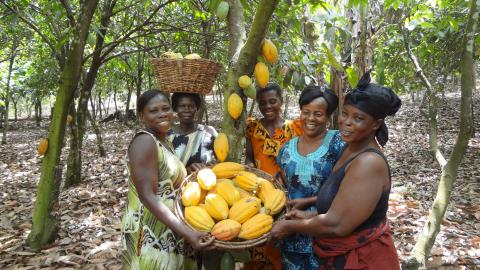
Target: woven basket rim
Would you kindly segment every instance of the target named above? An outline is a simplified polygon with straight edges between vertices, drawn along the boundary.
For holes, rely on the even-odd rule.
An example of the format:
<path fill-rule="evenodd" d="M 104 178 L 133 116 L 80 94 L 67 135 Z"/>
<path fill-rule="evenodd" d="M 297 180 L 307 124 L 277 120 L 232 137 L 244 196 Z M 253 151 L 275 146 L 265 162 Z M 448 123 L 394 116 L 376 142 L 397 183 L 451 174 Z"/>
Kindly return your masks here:
<path fill-rule="evenodd" d="M 182 59 L 160 58 L 150 58 L 149 61 L 155 76 L 159 90 L 170 93 L 175 92 L 183 92 L 205 94 L 210 93 L 214 85 L 214 83 L 223 69 L 223 65 L 217 61 L 203 58 L 199 59 Z"/>
<path fill-rule="evenodd" d="M 223 241 L 215 239 L 213 244 L 218 248 L 228 250 L 236 250 L 241 249 L 248 248 L 260 245 L 267 242 L 270 233 L 268 232 L 259 237 L 255 239 L 238 241 Z M 176 195 L 174 205 L 174 213 L 189 229 L 199 231 L 186 222 L 184 215 L 184 207 L 181 201 L 182 189 L 187 183 L 192 181 L 196 181 L 196 171 L 186 177 L 182 182 L 180 186 L 179 191 Z M 266 179 L 272 182 L 276 188 L 280 189 L 286 193 L 288 192 L 284 185 L 275 178 L 269 174 L 261 170 L 254 168 L 249 167 L 245 167 L 245 171 L 248 171 L 254 173 L 259 177 Z M 284 219 L 284 216 L 288 209 L 285 206 L 282 211 L 274 216 L 274 222 L 278 220 Z M 209 166 L 210 168 L 214 166 Z"/>

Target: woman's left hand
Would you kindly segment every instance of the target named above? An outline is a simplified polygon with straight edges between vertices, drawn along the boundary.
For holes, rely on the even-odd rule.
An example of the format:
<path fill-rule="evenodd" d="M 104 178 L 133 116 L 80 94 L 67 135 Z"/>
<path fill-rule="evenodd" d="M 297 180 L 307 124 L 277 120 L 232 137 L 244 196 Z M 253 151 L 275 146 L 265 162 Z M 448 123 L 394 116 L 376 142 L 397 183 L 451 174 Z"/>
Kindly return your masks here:
<path fill-rule="evenodd" d="M 191 163 L 193 164 L 189 165 L 187 169 L 188 169 L 189 173 L 190 173 L 196 172 L 204 168 L 206 168 L 206 165 L 201 163 Z"/>
<path fill-rule="evenodd" d="M 290 233 L 290 231 L 288 229 L 288 224 L 290 221 L 285 220 L 281 220 L 276 222 L 273 224 L 273 227 L 270 233 L 270 238 L 273 239 L 282 239 L 289 235 Z"/>

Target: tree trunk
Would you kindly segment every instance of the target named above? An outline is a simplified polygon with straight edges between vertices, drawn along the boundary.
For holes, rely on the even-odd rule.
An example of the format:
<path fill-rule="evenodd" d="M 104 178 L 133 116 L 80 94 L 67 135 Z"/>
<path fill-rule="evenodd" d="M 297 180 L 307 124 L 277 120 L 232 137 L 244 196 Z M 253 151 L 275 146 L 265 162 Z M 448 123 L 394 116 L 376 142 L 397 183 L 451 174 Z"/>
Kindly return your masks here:
<path fill-rule="evenodd" d="M 86 113 L 89 120 L 92 125 L 92 127 L 96 136 L 97 144 L 101 158 L 106 156 L 106 152 L 105 150 L 102 136 L 101 131 L 98 125 L 94 119 L 92 119 L 91 114 L 87 111 Z"/>
<path fill-rule="evenodd" d="M 13 101 L 13 98 L 12 100 L 14 109 L 14 122 L 17 122 L 18 121 L 17 106 L 18 100 L 17 102 Z"/>
<path fill-rule="evenodd" d="M 230 64 L 227 75 L 227 86 L 225 89 L 222 131 L 227 134 L 229 141 L 229 145 L 235 146 L 230 149 L 228 156 L 228 160 L 240 162 L 244 150 L 245 136 L 245 109 L 239 119 L 235 120 L 230 117 L 227 110 L 227 101 L 229 96 L 235 92 L 241 96 L 244 104 L 246 104 L 246 98 L 242 91 L 240 91 L 237 80 L 239 76 L 246 74 L 251 75 L 258 56 L 260 51 L 260 45 L 264 38 L 266 30 L 268 29 L 268 23 L 279 0 L 263 0 L 259 2 L 247 39 L 244 45 L 245 32 L 243 12 L 243 7 L 239 0 L 229 0 L 230 10 L 228 16 L 228 28 L 230 41 L 228 55 Z"/>
<path fill-rule="evenodd" d="M 11 50 L 11 55 L 9 61 L 9 65 L 7 78 L 6 93 L 5 104 L 4 117 L 3 134 L 1 144 L 7 144 L 7 133 L 9 122 L 9 102 L 11 97 L 10 88 L 11 77 L 16 54 L 16 50 L 18 45 L 18 41 L 16 38 L 13 42 Z"/>
<path fill-rule="evenodd" d="M 448 205 L 455 180 L 457 176 L 459 166 L 465 154 L 471 132 L 472 126 L 471 110 L 473 89 L 476 88 L 475 84 L 473 52 L 474 39 L 479 18 L 479 13 L 478 0 L 470 0 L 471 6 L 466 28 L 461 66 L 461 99 L 460 128 L 459 133 L 451 154 L 442 171 L 437 193 L 430 212 L 427 223 L 420 234 L 413 249 L 413 255 L 405 266 L 406 269 L 416 269 L 425 265 L 438 233 Z"/>
<path fill-rule="evenodd" d="M 64 189 L 67 189 L 73 186 L 78 185 L 81 181 L 81 146 L 79 140 L 80 133 L 79 128 L 79 114 L 76 112 L 74 103 L 72 103 L 69 114 L 73 117 L 73 120 L 69 126 L 70 135 L 70 139 L 69 141 L 70 145 L 69 154 L 67 160 L 67 169 L 64 184 Z"/>
<path fill-rule="evenodd" d="M 336 69 L 332 68 L 331 69 L 331 86 L 330 86 L 333 92 L 338 96 L 339 100 L 338 109 L 332 114 L 331 119 L 332 126 L 334 129 L 338 129 L 338 117 L 340 110 L 341 112 L 343 108 L 344 98 L 344 93 L 346 86 L 344 79 L 342 78 L 344 73 L 343 71 L 337 71 Z"/>
<path fill-rule="evenodd" d="M 41 102 L 40 98 L 37 96 L 35 99 L 35 114 L 36 126 L 39 127 L 41 122 L 42 113 Z"/>
<path fill-rule="evenodd" d="M 77 23 L 74 30 L 74 36 L 72 39 L 72 45 L 67 57 L 66 62 L 61 75 L 59 89 L 56 96 L 56 100 L 48 137 L 49 143 L 49 147 L 42 161 L 41 173 L 33 214 L 31 231 L 27 239 L 27 244 L 31 247 L 37 249 L 53 241 L 56 237 L 59 223 L 57 219 L 58 203 L 58 195 L 61 182 L 61 165 L 59 165 L 62 146 L 64 141 L 65 125 L 68 109 L 74 98 L 74 92 L 79 82 L 83 56 L 85 45 L 93 15 L 97 6 L 98 0 L 81 1 Z"/>

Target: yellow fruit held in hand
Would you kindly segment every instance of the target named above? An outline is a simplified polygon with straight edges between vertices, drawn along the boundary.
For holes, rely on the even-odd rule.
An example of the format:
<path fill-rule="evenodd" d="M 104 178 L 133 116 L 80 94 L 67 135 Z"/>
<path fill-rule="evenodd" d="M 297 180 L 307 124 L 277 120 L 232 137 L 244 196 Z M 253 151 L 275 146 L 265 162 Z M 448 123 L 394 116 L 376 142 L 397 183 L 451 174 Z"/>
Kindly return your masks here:
<path fill-rule="evenodd" d="M 226 219 L 221 221 L 216 224 L 215 225 L 212 230 L 211 233 L 215 238 L 216 239 L 222 241 L 227 241 L 231 240 L 236 237 L 237 237 L 241 229 L 241 224 L 234 220 L 230 219 Z"/>
<path fill-rule="evenodd" d="M 215 187 L 216 183 L 216 176 L 214 172 L 210 169 L 206 168 L 199 171 L 198 171 L 197 175 L 197 179 L 198 183 L 202 189 L 207 191 L 211 190 Z"/>
<path fill-rule="evenodd" d="M 48 143 L 49 145 L 48 139 L 44 138 L 41 138 L 39 142 L 39 146 L 38 144 L 37 150 L 38 154 L 42 156 L 43 155 L 45 154 L 48 149 Z"/>
<path fill-rule="evenodd" d="M 238 82 L 239 86 L 243 89 L 245 89 L 249 87 L 252 83 L 252 81 L 250 77 L 246 75 L 242 75 L 244 76 L 239 77 Z"/>
<path fill-rule="evenodd" d="M 218 221 L 226 219 L 228 217 L 229 209 L 227 202 L 223 199 L 223 197 L 217 194 L 208 194 L 205 199 L 205 208 L 209 215 Z"/>
<path fill-rule="evenodd" d="M 255 65 L 254 72 L 256 80 L 256 84 L 263 88 L 266 86 L 269 81 L 269 72 L 268 68 L 264 63 L 260 62 L 259 62 Z"/>
<path fill-rule="evenodd" d="M 266 39 L 265 39 L 262 44 L 261 51 L 264 58 L 271 64 L 277 63 L 276 62 L 278 58 L 278 52 L 276 46 L 270 40 Z"/>
<path fill-rule="evenodd" d="M 205 232 L 210 232 L 214 225 L 215 224 L 213 220 L 207 212 L 206 210 L 201 207 L 197 206 L 191 206 L 185 208 L 185 218 L 188 223 L 193 227 L 200 231 Z"/>
<path fill-rule="evenodd" d="M 202 196 L 202 192 L 198 183 L 196 182 L 188 182 L 182 190 L 182 204 L 187 207 L 190 206 L 194 206 L 198 205 L 201 200 Z"/>
<path fill-rule="evenodd" d="M 273 218 L 269 215 L 260 213 L 252 217 L 246 221 L 242 225 L 241 230 L 238 236 L 240 238 L 249 240 L 257 238 L 268 232 L 272 229 L 273 222 Z"/>
<path fill-rule="evenodd" d="M 227 108 L 228 111 L 231 117 L 236 120 L 237 119 L 239 118 L 243 110 L 243 103 L 241 98 L 238 94 L 234 93 L 232 93 L 228 99 Z"/>
<path fill-rule="evenodd" d="M 282 210 L 285 205 L 286 201 L 286 197 L 284 192 L 283 191 L 278 189 L 274 189 L 274 190 L 267 191 L 267 196 L 264 202 L 265 213 L 267 214 L 274 215 L 278 213 Z"/>
<path fill-rule="evenodd" d="M 219 133 L 217 137 L 215 138 L 214 143 L 214 151 L 219 162 L 224 162 L 228 155 L 229 147 L 228 139 L 225 133 Z"/>

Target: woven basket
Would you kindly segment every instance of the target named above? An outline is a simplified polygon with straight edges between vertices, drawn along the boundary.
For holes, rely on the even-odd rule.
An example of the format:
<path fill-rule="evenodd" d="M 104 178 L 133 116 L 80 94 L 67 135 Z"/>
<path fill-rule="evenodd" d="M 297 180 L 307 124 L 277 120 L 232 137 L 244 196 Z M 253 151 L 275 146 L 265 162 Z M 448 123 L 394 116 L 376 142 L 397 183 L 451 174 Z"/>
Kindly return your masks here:
<path fill-rule="evenodd" d="M 269 233 L 266 233 L 258 238 L 250 240 L 244 240 L 236 238 L 230 241 L 226 241 L 214 240 L 214 244 L 217 248 L 227 250 L 235 250 L 248 248 L 260 245 L 264 243 L 268 240 Z M 177 193 L 175 200 L 174 210 L 174 214 L 188 227 L 193 230 L 196 230 L 186 222 L 184 215 L 184 207 L 181 201 L 182 192 L 181 191 L 184 186 L 189 182 L 193 181 L 195 182 L 197 178 L 196 173 L 192 173 L 184 179 L 184 180 L 181 184 L 180 192 Z M 270 175 L 258 169 L 246 167 L 245 170 L 254 173 L 259 177 L 266 179 L 272 182 L 277 189 L 281 189 L 283 191 L 287 194 L 287 191 L 283 184 L 274 178 Z M 284 215 L 288 209 L 285 207 L 282 211 L 274 216 L 274 221 L 279 220 L 284 218 Z"/>
<path fill-rule="evenodd" d="M 220 63 L 207 59 L 179 59 L 157 58 L 150 59 L 150 63 L 153 69 L 157 82 L 160 91 L 167 92 L 180 92 L 206 94 L 211 91 L 214 83 L 221 71 L 223 67 Z"/>

